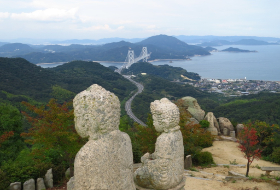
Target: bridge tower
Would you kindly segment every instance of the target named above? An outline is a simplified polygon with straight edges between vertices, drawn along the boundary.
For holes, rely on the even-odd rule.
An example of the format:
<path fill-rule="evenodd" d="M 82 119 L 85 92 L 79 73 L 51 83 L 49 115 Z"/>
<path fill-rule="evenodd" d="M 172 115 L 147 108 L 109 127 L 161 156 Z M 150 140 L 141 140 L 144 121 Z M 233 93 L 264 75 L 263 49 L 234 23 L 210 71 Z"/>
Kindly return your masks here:
<path fill-rule="evenodd" d="M 148 58 L 148 56 L 147 47 L 143 47 L 142 50 L 142 55 L 144 58 L 143 57 L 143 62 L 147 62 Z"/>
<path fill-rule="evenodd" d="M 128 50 L 127 61 L 126 68 L 128 69 L 134 62 L 135 64 L 134 55 L 134 50 Z"/>

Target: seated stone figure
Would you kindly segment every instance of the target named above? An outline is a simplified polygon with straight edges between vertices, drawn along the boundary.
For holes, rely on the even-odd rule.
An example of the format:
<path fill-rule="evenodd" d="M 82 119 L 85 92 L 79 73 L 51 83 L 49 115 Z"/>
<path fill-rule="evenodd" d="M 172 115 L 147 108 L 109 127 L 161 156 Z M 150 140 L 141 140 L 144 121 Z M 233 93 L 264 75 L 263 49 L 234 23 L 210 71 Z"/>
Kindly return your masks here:
<path fill-rule="evenodd" d="M 167 99 L 163 97 L 163 99 L 152 102 L 150 107 L 152 112 L 153 122 L 156 131 L 162 133 L 157 139 L 155 147 L 155 152 L 152 154 L 147 153 L 141 157 L 142 166 L 135 171 L 134 175 L 134 179 L 137 189 L 159 189 L 163 190 L 168 189 L 183 189 L 185 184 L 184 169 L 184 151 L 182 134 L 178 125 L 179 121 L 179 111 L 178 107 Z"/>
<path fill-rule="evenodd" d="M 103 189 L 110 190 L 135 190 L 135 186 L 133 180 L 133 158 L 131 141 L 129 136 L 125 133 L 119 131 L 120 113 L 120 103 L 118 99 L 114 94 L 95 84 L 91 86 L 86 90 L 78 94 L 74 99 L 75 128 L 80 136 L 84 138 L 89 137 L 89 141 L 80 149 L 75 158 L 74 167 L 74 177 L 68 185 L 75 190 L 99 190 Z"/>

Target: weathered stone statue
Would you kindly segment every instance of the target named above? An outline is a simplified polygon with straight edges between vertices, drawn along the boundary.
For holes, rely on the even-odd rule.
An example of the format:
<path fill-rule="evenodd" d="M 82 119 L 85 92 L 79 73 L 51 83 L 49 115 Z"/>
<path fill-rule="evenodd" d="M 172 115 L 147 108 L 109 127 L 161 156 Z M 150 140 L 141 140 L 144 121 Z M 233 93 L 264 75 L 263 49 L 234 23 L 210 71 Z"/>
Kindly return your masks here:
<path fill-rule="evenodd" d="M 132 147 L 130 137 L 125 133 L 119 131 L 120 113 L 120 103 L 118 99 L 114 94 L 95 84 L 90 87 L 86 90 L 78 94 L 74 99 L 75 128 L 80 136 L 85 138 L 88 137 L 89 141 L 80 149 L 75 158 L 74 167 L 74 178 L 69 186 L 71 186 L 76 190 L 98 190 L 102 189 L 127 190 L 134 190 L 135 186 L 133 180 L 133 162 Z"/>
<path fill-rule="evenodd" d="M 184 151 L 182 134 L 178 125 L 179 121 L 179 111 L 178 107 L 167 99 L 163 97 L 163 99 L 155 101 L 151 103 L 151 110 L 153 117 L 153 121 L 156 131 L 160 132 L 161 134 L 157 139 L 155 148 L 155 152 L 152 154 L 147 153 L 141 158 L 142 166 L 135 171 L 134 176 L 134 180 L 137 186 L 137 189 L 159 189 L 163 190 L 170 189 L 181 189 L 185 186 L 184 169 Z"/>

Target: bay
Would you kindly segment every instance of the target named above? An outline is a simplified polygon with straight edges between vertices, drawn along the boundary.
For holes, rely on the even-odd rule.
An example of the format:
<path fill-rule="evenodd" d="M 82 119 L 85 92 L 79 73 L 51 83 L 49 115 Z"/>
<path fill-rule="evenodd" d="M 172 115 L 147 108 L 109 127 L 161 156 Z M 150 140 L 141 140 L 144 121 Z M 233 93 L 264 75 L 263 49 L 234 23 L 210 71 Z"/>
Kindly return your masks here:
<path fill-rule="evenodd" d="M 229 46 L 219 46 L 214 48 L 221 50 L 231 47 L 253 51 L 254 50 L 258 52 L 247 53 L 221 52 L 213 52 L 208 56 L 201 56 L 191 57 L 191 60 L 172 60 L 171 64 L 169 60 L 164 60 L 152 61 L 151 63 L 155 65 L 162 65 L 167 64 L 171 66 L 183 68 L 189 72 L 194 72 L 199 74 L 202 78 L 223 79 L 242 79 L 246 78 L 248 80 L 280 81 L 280 45 L 262 45 L 258 46 L 238 45 L 233 45 Z M 101 64 L 107 67 L 112 66 L 120 67 L 123 63 L 119 62 L 115 62 L 97 61 Z M 40 66 L 45 68 L 50 67 L 55 67 L 64 63 L 52 63 L 50 64 L 40 64 Z"/>
<path fill-rule="evenodd" d="M 221 50 L 231 47 L 248 50 L 256 50 L 257 52 L 248 53 L 220 52 L 212 52 L 212 55 L 207 56 L 203 56 L 191 57 L 192 60 L 189 61 L 185 60 L 172 61 L 170 64 L 169 61 L 155 61 L 151 64 L 158 65 L 162 65 L 167 64 L 171 66 L 183 68 L 189 72 L 194 72 L 199 74 L 202 78 L 225 79 L 242 79 L 246 78 L 248 80 L 280 81 L 280 45 L 268 45 L 256 46 L 234 45 L 229 46 L 219 46 L 214 48 Z"/>

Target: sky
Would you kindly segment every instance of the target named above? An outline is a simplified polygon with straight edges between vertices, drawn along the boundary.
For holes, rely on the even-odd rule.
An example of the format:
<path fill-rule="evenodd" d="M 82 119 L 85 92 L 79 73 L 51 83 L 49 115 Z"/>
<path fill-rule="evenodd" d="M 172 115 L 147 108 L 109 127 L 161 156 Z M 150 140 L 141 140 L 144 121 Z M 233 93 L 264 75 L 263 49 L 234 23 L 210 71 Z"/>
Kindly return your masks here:
<path fill-rule="evenodd" d="M 45 39 L 96 39 L 116 37 L 127 38 L 143 38 L 160 34 L 173 35 L 195 35 L 240 36 L 280 37 L 280 0 L 136 0 L 29 0 L 0 0 L 0 40 L 22 38 Z"/>

